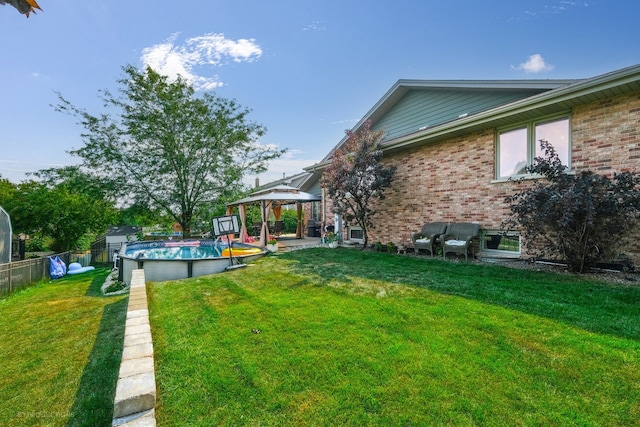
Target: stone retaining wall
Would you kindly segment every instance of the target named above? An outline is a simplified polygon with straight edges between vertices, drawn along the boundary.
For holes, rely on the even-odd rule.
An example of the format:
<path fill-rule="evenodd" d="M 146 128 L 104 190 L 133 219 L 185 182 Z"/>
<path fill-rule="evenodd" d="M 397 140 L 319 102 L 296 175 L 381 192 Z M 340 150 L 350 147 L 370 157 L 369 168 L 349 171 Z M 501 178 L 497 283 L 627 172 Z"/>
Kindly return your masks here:
<path fill-rule="evenodd" d="M 114 401 L 113 426 L 134 426 L 139 427 L 156 425 L 154 408 L 156 400 L 156 391 L 153 349 L 147 302 L 144 270 L 133 270 L 132 275 L 126 320 L 123 351 Z"/>

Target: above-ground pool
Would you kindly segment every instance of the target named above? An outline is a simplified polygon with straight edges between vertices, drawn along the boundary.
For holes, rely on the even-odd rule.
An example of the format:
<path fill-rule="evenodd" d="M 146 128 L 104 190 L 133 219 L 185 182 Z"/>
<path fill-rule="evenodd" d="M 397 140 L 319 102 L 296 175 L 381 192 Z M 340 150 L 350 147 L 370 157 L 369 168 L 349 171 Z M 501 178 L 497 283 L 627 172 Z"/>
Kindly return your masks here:
<path fill-rule="evenodd" d="M 132 271 L 136 269 L 143 269 L 145 274 L 145 281 L 150 282 L 166 281 L 219 273 L 237 265 L 244 264 L 265 255 L 266 251 L 259 247 L 242 243 L 234 242 L 230 248 L 228 243 L 216 238 L 216 240 L 156 241 L 131 242 L 123 245 L 118 255 L 119 259 L 119 279 L 130 285 Z M 232 262 L 230 258 L 230 251 L 232 256 Z"/>

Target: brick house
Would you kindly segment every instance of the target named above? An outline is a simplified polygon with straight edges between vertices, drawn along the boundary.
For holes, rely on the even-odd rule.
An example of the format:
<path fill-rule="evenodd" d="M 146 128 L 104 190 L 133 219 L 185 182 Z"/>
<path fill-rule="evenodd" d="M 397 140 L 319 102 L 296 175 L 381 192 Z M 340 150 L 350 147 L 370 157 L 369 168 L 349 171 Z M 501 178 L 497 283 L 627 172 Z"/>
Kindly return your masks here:
<path fill-rule="evenodd" d="M 518 232 L 513 233 L 508 237 L 513 245 L 504 252 L 486 247 L 487 238 L 502 232 L 501 223 L 510 213 L 504 197 L 513 194 L 517 186 L 508 178 L 521 176 L 523 166 L 531 163 L 539 149 L 538 140 L 545 139 L 553 144 L 561 159 L 573 171 L 588 169 L 607 175 L 627 170 L 640 172 L 640 64 L 591 78 L 578 80 L 515 80 L 449 81 L 399 80 L 354 127 L 354 132 L 367 121 L 371 121 L 371 128 L 384 130 L 384 161 L 397 166 L 397 176 L 379 207 L 370 234 L 370 242 L 391 242 L 411 248 L 411 236 L 426 222 L 472 222 L 480 224 L 485 238 L 480 243 L 482 255 L 527 257 Z M 330 158 L 330 153 L 319 163 L 306 169 L 318 178 Z M 322 206 L 324 222 L 332 223 L 331 200 L 324 200 Z M 640 262 L 640 243 L 628 252 L 636 263 Z"/>

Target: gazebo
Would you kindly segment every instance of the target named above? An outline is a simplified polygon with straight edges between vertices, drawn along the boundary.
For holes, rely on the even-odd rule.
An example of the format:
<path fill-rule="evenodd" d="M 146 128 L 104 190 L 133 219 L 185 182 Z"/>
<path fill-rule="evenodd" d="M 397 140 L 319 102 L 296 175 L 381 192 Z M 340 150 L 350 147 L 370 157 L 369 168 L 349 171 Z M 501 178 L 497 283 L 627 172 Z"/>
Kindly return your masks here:
<path fill-rule="evenodd" d="M 227 210 L 229 214 L 233 211 L 233 207 L 238 206 L 240 217 L 242 224 L 240 232 L 240 240 L 244 242 L 248 235 L 246 225 L 246 205 L 259 205 L 261 209 L 261 216 L 262 224 L 260 232 L 260 245 L 265 247 L 269 233 L 267 221 L 272 210 L 278 222 L 280 219 L 281 206 L 295 203 L 297 207 L 297 219 L 296 238 L 300 239 L 303 238 L 303 230 L 302 203 L 308 202 L 321 201 L 320 197 L 300 190 L 297 188 L 285 185 L 278 185 L 276 186 L 259 190 L 246 197 L 227 204 Z"/>

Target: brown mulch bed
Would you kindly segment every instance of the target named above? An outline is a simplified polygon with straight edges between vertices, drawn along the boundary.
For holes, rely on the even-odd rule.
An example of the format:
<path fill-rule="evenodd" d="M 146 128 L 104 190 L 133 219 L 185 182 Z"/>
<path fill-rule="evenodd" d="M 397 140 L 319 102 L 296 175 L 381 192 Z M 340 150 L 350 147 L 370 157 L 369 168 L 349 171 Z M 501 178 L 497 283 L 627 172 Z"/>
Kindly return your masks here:
<path fill-rule="evenodd" d="M 533 262 L 529 260 L 517 259 L 510 260 L 500 259 L 479 259 L 472 262 L 484 263 L 493 263 L 511 268 L 531 270 L 532 271 L 544 271 L 577 276 L 616 285 L 640 287 L 640 271 L 620 271 L 608 269 L 593 269 L 586 273 L 581 274 L 570 272 L 565 264 L 552 262 Z M 428 257 L 428 254 L 415 254 L 412 249 L 401 249 L 400 253 L 410 256 Z M 464 262 L 463 258 L 452 259 L 452 262 Z M 372 248 L 367 248 L 367 250 L 376 251 Z"/>
<path fill-rule="evenodd" d="M 593 269 L 586 273 L 581 274 L 570 272 L 566 264 L 551 262 L 542 262 L 544 261 L 533 262 L 529 260 L 517 259 L 510 260 L 502 259 L 480 259 L 473 262 L 479 262 L 493 263 L 511 268 L 531 270 L 532 271 L 544 271 L 570 275 L 575 275 L 583 278 L 587 278 L 611 284 L 630 286 L 640 286 L 640 271 L 620 271 L 608 269 Z M 407 255 L 418 256 L 429 256 L 428 254 L 424 255 L 417 255 L 411 251 L 407 251 Z M 452 262 L 464 262 L 464 259 L 460 258 Z"/>

